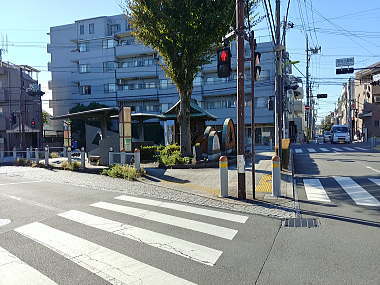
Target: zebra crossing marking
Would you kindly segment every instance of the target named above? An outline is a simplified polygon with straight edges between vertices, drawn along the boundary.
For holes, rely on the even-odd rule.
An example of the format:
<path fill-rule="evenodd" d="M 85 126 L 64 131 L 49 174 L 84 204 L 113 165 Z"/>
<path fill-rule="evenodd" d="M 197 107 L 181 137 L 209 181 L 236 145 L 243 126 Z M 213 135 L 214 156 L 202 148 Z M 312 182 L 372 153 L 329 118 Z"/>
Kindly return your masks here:
<path fill-rule="evenodd" d="M 354 201 L 357 205 L 370 206 L 380 206 L 380 202 L 363 188 L 352 179 L 348 177 L 344 177 L 336 176 L 338 177 L 334 177 L 334 178 L 337 182 L 343 189 Z"/>
<path fill-rule="evenodd" d="M 331 148 L 335 151 L 339 152 L 343 151 L 343 150 L 339 148 L 333 148 L 335 147 Z"/>
<path fill-rule="evenodd" d="M 35 222 L 15 229 L 15 231 L 43 245 L 102 278 L 112 284 L 159 284 L 163 285 L 172 284 L 195 284 L 159 269 L 97 244 L 78 237 L 74 235 L 61 231 L 41 223 Z"/>
<path fill-rule="evenodd" d="M 323 151 L 326 152 L 330 151 L 326 148 L 319 148 Z"/>
<path fill-rule="evenodd" d="M 204 264 L 213 266 L 222 254 L 222 251 L 210 248 L 177 238 L 166 235 L 126 224 L 107 219 L 79 211 L 72 210 L 64 213 L 58 214 L 58 216 L 92 227 L 144 243 L 157 248 L 185 257 Z"/>
<path fill-rule="evenodd" d="M 193 220 L 174 216 L 148 210 L 114 204 L 106 202 L 96 202 L 98 203 L 91 204 L 91 206 L 99 208 L 129 215 L 153 221 L 171 225 L 182 228 L 188 229 L 199 232 L 204 233 L 226 239 L 232 240 L 238 231 L 234 229 L 227 228 Z"/>
<path fill-rule="evenodd" d="M 307 148 L 308 151 L 312 153 L 315 153 L 317 151 L 315 149 L 311 148 Z"/>
<path fill-rule="evenodd" d="M 380 179 L 369 178 L 370 181 L 378 185 L 379 187 L 380 185 Z"/>
<path fill-rule="evenodd" d="M 355 147 L 355 149 L 366 151 L 367 151 L 367 149 L 360 147 Z"/>
<path fill-rule="evenodd" d="M 37 270 L 25 263 L 17 257 L 12 254 L 0 246 L 0 284 L 6 285 L 10 284 L 25 285 L 29 284 L 38 285 L 56 285 L 56 283 L 41 273 Z"/>
<path fill-rule="evenodd" d="M 303 181 L 305 189 L 305 190 L 308 200 L 315 201 L 327 202 L 330 203 L 331 201 L 328 196 L 321 183 L 319 179 L 304 179 Z"/>
<path fill-rule="evenodd" d="M 295 148 L 295 153 L 303 153 L 303 150 L 298 148 Z"/>
<path fill-rule="evenodd" d="M 343 147 L 343 149 L 350 151 L 354 151 L 356 150 L 350 147 Z"/>
<path fill-rule="evenodd" d="M 215 218 L 220 219 L 241 223 L 245 223 L 249 217 L 240 215 L 219 211 L 212 210 L 199 208 L 181 204 L 168 202 L 149 199 L 136 197 L 132 196 L 122 195 L 114 198 L 116 199 L 131 202 L 138 203 L 146 205 L 159 207 L 191 213 Z"/>

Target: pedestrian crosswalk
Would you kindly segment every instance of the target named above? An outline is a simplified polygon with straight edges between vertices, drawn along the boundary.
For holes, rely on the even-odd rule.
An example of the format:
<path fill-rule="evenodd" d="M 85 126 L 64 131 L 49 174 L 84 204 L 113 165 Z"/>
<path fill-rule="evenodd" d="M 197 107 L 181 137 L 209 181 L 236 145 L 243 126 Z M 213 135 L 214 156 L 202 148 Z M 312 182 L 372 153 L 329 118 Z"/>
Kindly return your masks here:
<path fill-rule="evenodd" d="M 169 257 L 177 256 L 176 262 L 188 260 L 211 269 L 218 261 L 223 254 L 223 250 L 230 247 L 239 230 L 239 226 L 247 222 L 248 216 L 233 213 L 172 202 L 162 201 L 125 195 L 121 195 L 110 201 L 100 201 L 92 204 L 80 210 L 70 210 L 59 214 L 52 219 L 60 219 L 57 224 L 47 221 L 35 222 L 15 228 L 14 232 L 65 259 L 88 271 L 111 284 L 197 284 L 185 276 L 177 276 L 176 272 L 170 272 L 170 268 L 165 267 Z M 21 256 L 17 256 L 10 248 L 4 247 L 0 238 L 0 285 L 25 284 L 57 284 L 56 275 L 50 276 L 45 272 L 41 272 Z M 152 252 L 159 255 L 165 262 L 157 265 L 140 258 L 140 255 L 130 255 L 124 251 L 120 252 L 108 238 L 104 240 L 94 239 L 92 235 L 75 232 L 74 228 L 100 232 L 133 242 L 137 243 L 145 248 L 144 252 L 152 247 Z M 66 227 L 54 226 L 62 224 L 71 225 Z M 205 239 L 214 241 L 204 244 Z M 198 235 L 200 239 L 194 239 Z"/>
<path fill-rule="evenodd" d="M 374 179 L 370 178 L 362 185 L 350 177 L 335 176 L 330 178 L 318 179 L 314 178 L 310 179 L 303 179 L 304 188 L 307 200 L 326 203 L 339 202 L 334 198 L 338 196 L 336 192 L 339 192 L 339 200 L 350 200 L 355 204 L 359 206 L 380 207 L 380 196 L 376 186 L 380 186 L 380 179 Z"/>
<path fill-rule="evenodd" d="M 314 153 L 333 152 L 357 152 L 368 151 L 368 149 L 360 147 L 320 147 L 317 146 L 313 147 L 309 147 L 305 148 L 301 147 L 296 147 L 294 148 L 294 152 L 297 154 L 310 153 Z"/>

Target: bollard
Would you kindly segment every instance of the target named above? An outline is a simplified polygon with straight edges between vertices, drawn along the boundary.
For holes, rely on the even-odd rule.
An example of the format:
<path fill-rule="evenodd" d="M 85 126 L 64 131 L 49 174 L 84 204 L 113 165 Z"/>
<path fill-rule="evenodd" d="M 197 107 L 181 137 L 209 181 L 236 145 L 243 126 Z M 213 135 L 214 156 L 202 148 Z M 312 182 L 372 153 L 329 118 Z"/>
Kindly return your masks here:
<path fill-rule="evenodd" d="M 221 156 L 219 160 L 220 181 L 220 197 L 228 197 L 228 158 L 225 156 Z"/>
<path fill-rule="evenodd" d="M 71 152 L 71 148 L 69 147 L 68 146 L 67 151 L 68 163 L 71 164 L 72 163 Z"/>
<path fill-rule="evenodd" d="M 84 169 L 85 169 L 85 151 L 83 146 L 81 149 L 81 168 Z"/>
<path fill-rule="evenodd" d="M 30 160 L 30 151 L 28 147 L 26 150 L 26 159 L 29 160 Z"/>
<path fill-rule="evenodd" d="M 46 145 L 45 150 L 45 166 L 48 167 L 49 165 L 49 149 Z"/>
<path fill-rule="evenodd" d="M 141 170 L 140 163 L 140 151 L 137 147 L 134 152 L 134 162 L 135 168 L 138 172 L 139 171 Z"/>
<path fill-rule="evenodd" d="M 109 166 L 113 165 L 113 149 L 111 146 L 109 150 L 109 155 L 108 164 Z"/>
<path fill-rule="evenodd" d="M 279 156 L 276 155 L 272 157 L 272 196 L 277 197 L 279 197 L 281 194 L 281 179 L 280 164 L 280 160 Z"/>
<path fill-rule="evenodd" d="M 39 163 L 39 152 L 38 148 L 35 148 L 35 157 L 36 163 Z"/>
<path fill-rule="evenodd" d="M 17 154 L 15 146 L 13 149 L 13 160 L 16 161 L 17 159 Z"/>

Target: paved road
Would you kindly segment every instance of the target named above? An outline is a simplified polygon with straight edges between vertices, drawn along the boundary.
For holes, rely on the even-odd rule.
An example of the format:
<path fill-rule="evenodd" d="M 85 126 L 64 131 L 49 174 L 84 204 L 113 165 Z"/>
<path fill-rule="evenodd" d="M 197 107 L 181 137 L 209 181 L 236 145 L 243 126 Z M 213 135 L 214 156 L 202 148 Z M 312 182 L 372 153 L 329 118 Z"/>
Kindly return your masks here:
<path fill-rule="evenodd" d="M 250 284 L 255 282 L 265 261 L 281 222 L 273 219 L 206 207 L 133 196 L 114 192 L 89 190 L 82 187 L 29 180 L 22 177 L 10 177 L 6 175 L 0 175 L 0 219 L 10 219 L 10 223 L 0 227 L 0 285 L 21 284 Z"/>

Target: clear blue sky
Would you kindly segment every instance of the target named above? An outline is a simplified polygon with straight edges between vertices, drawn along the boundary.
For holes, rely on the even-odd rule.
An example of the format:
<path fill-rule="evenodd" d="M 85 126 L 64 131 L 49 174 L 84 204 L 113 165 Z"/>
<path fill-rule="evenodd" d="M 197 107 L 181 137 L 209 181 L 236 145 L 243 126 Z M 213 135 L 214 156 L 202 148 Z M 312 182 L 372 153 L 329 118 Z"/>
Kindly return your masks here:
<path fill-rule="evenodd" d="M 380 32 L 378 28 L 380 24 L 380 2 L 372 0 L 291 0 L 289 15 L 289 20 L 295 24 L 295 28 L 287 30 L 287 47 L 292 59 L 301 61 L 298 67 L 305 75 L 305 28 L 308 32 L 311 46 L 321 46 L 322 54 L 312 56 L 311 67 L 311 75 L 316 84 L 314 88 L 314 94 L 321 93 L 328 93 L 329 98 L 319 100 L 319 117 L 323 116 L 333 109 L 336 101 L 341 92 L 341 84 L 349 75 L 335 75 L 335 58 L 355 56 L 355 67 L 364 67 L 380 60 Z M 24 0 L 1 1 L 0 32 L 0 46 L 1 44 L 1 37 L 7 35 L 9 42 L 9 52 L 4 59 L 19 64 L 27 64 L 41 69 L 40 80 L 44 85 L 51 78 L 46 66 L 50 58 L 46 51 L 46 45 L 49 41 L 48 31 L 49 27 L 71 23 L 79 19 L 108 15 L 121 14 L 120 0 L 40 0 L 36 1 Z M 257 35 L 262 36 L 259 41 L 269 40 L 269 32 L 265 19 L 257 28 Z M 281 0 L 282 18 L 285 13 L 287 0 Z M 299 72 L 293 69 L 295 75 L 302 76 Z M 271 0 L 273 9 L 276 1 Z M 263 11 L 261 6 L 259 13 Z"/>

